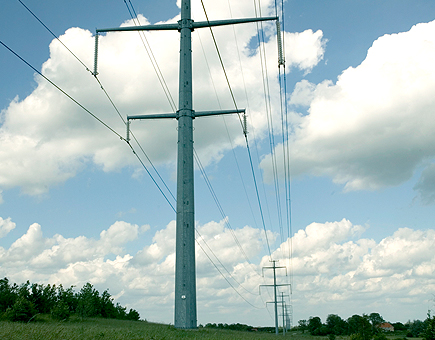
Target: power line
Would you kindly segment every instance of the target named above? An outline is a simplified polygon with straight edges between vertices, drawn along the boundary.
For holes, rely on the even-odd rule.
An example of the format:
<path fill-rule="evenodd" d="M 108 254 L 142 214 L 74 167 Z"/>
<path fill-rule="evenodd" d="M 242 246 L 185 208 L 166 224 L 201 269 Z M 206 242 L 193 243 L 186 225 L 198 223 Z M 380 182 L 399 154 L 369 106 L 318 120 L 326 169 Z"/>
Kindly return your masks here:
<path fill-rule="evenodd" d="M 201 173 L 202 174 L 207 186 L 223 218 L 225 220 L 227 215 L 225 213 L 214 190 L 202 164 L 197 154 L 195 148 L 194 150 L 194 154 L 195 160 Z M 249 264 L 252 264 L 246 253 L 243 248 L 238 239 L 234 231 L 229 222 L 230 221 L 225 222 L 230 230 L 233 237 L 242 254 L 245 258 Z"/>
<path fill-rule="evenodd" d="M 144 31 L 138 31 L 140 37 L 144 47 L 150 59 L 152 65 L 155 71 L 159 81 L 168 100 L 173 112 L 177 111 L 175 103 L 159 66 L 153 52 L 151 47 L 147 39 Z M 135 26 L 139 26 L 140 24 L 138 17 L 131 1 L 129 0 L 130 8 L 128 5 L 126 0 L 123 0 L 126 6 L 135 25 Z M 131 6 L 131 11 L 130 9 Z M 134 12 L 134 17 L 133 15 Z"/>
<path fill-rule="evenodd" d="M 257 226 L 257 222 L 253 210 L 246 187 L 237 157 L 235 152 L 235 148 L 232 141 L 226 120 L 224 116 L 222 117 L 225 127 L 232 152 L 240 178 L 242 184 L 247 200 L 255 225 Z M 213 87 L 218 104 L 219 108 L 222 109 L 222 107 L 219 98 L 212 75 L 206 54 L 201 40 L 200 33 L 198 36 L 205 60 L 209 73 L 211 82 Z M 246 86 L 245 88 L 245 94 L 246 92 Z M 246 96 L 247 98 L 247 93 Z M 249 103 L 248 106 L 249 108 Z"/>
<path fill-rule="evenodd" d="M 258 227 L 256 219 L 253 210 L 245 184 L 236 155 L 234 149 L 232 142 L 226 123 L 224 118 L 225 125 L 227 132 L 231 145 L 233 154 L 235 159 L 239 174 L 245 193 L 248 203 L 255 225 Z M 235 26 L 232 26 L 235 41 L 236 45 L 236 49 L 239 61 L 244 89 L 244 92 L 247 104 L 247 112 L 251 112 L 249 99 L 246 86 L 244 74 L 242 64 L 237 38 L 235 30 Z M 254 137 L 254 145 L 256 145 L 256 140 L 255 136 L 254 125 L 251 120 L 251 126 L 253 131 Z M 228 4 L 231 17 L 233 17 L 231 7 L 230 1 L 228 0 Z M 213 86 L 215 91 L 217 97 L 216 89 L 213 82 Z M 210 76 L 212 80 L 210 69 L 209 67 Z M 208 67 L 208 61 L 207 64 Z"/>
<path fill-rule="evenodd" d="M 235 31 L 235 27 L 233 25 L 233 32 L 236 44 L 236 48 L 240 65 L 242 78 L 244 87 L 245 97 L 247 102 L 248 112 L 250 112 L 250 107 L 249 100 L 246 88 L 245 80 L 244 75 L 241 59 L 239 50 L 238 43 Z M 257 159 L 259 160 L 260 159 L 255 132 L 254 126 L 252 122 L 251 121 L 252 131 L 253 129 L 254 143 L 255 148 L 257 155 Z M 267 197 L 265 188 L 264 185 L 264 181 L 263 183 L 263 187 L 265 203 L 268 214 L 270 221 L 270 215 Z M 229 0 L 228 0 L 228 4 L 231 17 L 232 17 L 231 5 Z M 253 214 L 251 205 L 250 204 L 249 198 L 248 197 L 248 202 L 251 209 L 252 214 Z M 244 185 L 243 178 L 241 175 L 242 181 Z M 254 222 L 256 223 L 255 216 L 254 218 Z M 249 149 L 248 152 L 250 152 Z M 234 149 L 233 152 L 234 154 Z M 240 168 L 239 171 L 240 173 Z M 246 193 L 246 188 L 245 191 Z"/>
<path fill-rule="evenodd" d="M 199 242 L 197 238 L 196 241 L 199 246 L 210 261 L 218 271 L 221 275 L 235 292 L 246 302 L 254 308 L 258 309 L 262 309 L 265 308 L 258 307 L 254 305 L 241 295 L 240 292 L 238 292 L 229 280 L 225 277 L 221 271 L 212 260 L 208 254 L 206 253 L 204 249 Z M 204 242 L 205 242 L 201 235 L 199 233 L 197 229 L 195 229 L 198 234 Z M 230 273 L 230 276 L 234 279 Z M 244 287 L 239 284 L 242 288 Z"/>
<path fill-rule="evenodd" d="M 168 199 L 147 169 L 146 167 L 130 143 L 123 137 L 100 119 L 98 117 L 88 110 L 49 79 L 37 70 L 14 52 L 7 46 L 1 42 L 3 45 L 28 65 L 36 72 L 49 82 L 65 95 L 73 101 L 84 110 L 92 116 L 107 128 L 117 135 L 122 140 L 126 141 L 131 149 L 150 176 L 174 211 L 176 211 Z M 85 67 L 87 71 L 94 75 L 95 78 L 120 117 L 125 123 L 125 121 L 117 108 L 99 80 L 96 74 L 92 73 L 84 63 L 48 28 L 28 7 L 24 5 L 21 0 L 18 0 L 58 41 Z M 217 47 L 216 41 L 212 31 L 213 38 L 224 70 L 228 85 L 230 89 L 233 100 L 237 109 L 237 104 L 228 79 L 219 51 Z M 142 151 L 151 163 L 152 164 L 145 152 L 139 143 L 136 138 L 135 139 Z M 267 239 L 267 233 L 264 227 L 269 250 L 270 255 L 270 247 L 269 243 Z M 249 156 L 250 154 L 248 142 L 246 135 L 245 136 L 248 148 Z M 165 185 L 169 192 L 171 192 L 162 179 L 159 174 L 160 178 Z M 250 157 L 251 168 L 253 168 L 251 155 Z M 257 196 L 259 197 L 258 192 L 257 186 L 256 185 L 257 192 Z M 171 105 L 171 101 L 168 96 L 169 101 Z M 265 228 L 265 226 L 263 218 L 263 224 Z M 158 174 L 157 170 L 153 167 Z M 254 176 L 254 182 L 255 180 L 255 174 Z M 159 68 L 158 71 L 161 73 Z M 127 4 L 125 0 L 123 1 Z M 132 7 L 131 0 L 130 2 Z M 261 210 L 261 203 L 260 208 Z M 152 55 L 152 49 L 151 52 Z"/>
<path fill-rule="evenodd" d="M 277 163 L 275 153 L 275 146 L 273 125 L 272 110 L 270 91 L 269 80 L 267 69 L 267 63 L 265 41 L 263 23 L 257 23 L 257 35 L 259 46 L 260 61 L 262 73 L 263 87 L 264 97 L 266 108 L 266 114 L 268 126 L 269 143 L 270 149 L 273 176 L 274 180 L 275 194 L 276 205 L 277 207 L 278 221 L 281 239 L 283 241 L 282 215 L 281 212 L 281 203 L 279 191 L 279 185 Z M 256 1 L 254 0 L 254 3 L 256 16 L 261 15 L 261 0 L 258 1 L 258 13 L 257 10 Z"/>
<path fill-rule="evenodd" d="M 287 88 L 285 56 L 285 23 L 284 0 L 281 0 L 281 18 L 283 39 L 281 39 L 281 31 L 279 21 L 278 19 L 277 24 L 278 50 L 280 54 L 278 60 L 280 93 L 281 111 L 282 146 L 284 171 L 286 208 L 287 218 L 287 246 L 290 271 L 289 282 L 289 288 L 290 310 L 292 307 L 292 297 L 293 275 L 292 252 L 292 218 L 291 195 L 291 175 L 289 129 L 287 97 Z M 278 15 L 278 7 L 277 0 L 275 0 L 275 11 L 277 17 Z"/>
<path fill-rule="evenodd" d="M 53 37 L 57 40 L 74 56 L 86 69 L 88 71 L 92 74 L 92 72 L 76 55 L 60 40 L 58 36 L 51 31 L 29 8 L 20 0 L 16 0 L 18 1 L 24 6 L 27 11 L 43 26 L 50 32 Z"/>
<path fill-rule="evenodd" d="M 263 212 L 261 207 L 261 203 L 259 195 L 258 188 L 253 165 L 251 154 L 248 141 L 247 133 L 245 132 L 244 134 L 250 161 L 252 174 L 254 179 L 255 189 L 256 187 L 257 198 L 259 206 L 265 234 L 265 238 L 266 240 L 269 253 L 269 256 L 271 256 L 271 252 L 265 224 Z M 237 109 L 237 103 L 229 81 L 221 55 L 211 26 L 210 24 L 210 30 L 219 59 L 230 91 L 232 99 L 236 109 Z M 208 18 L 207 12 L 204 5 L 203 0 L 201 2 L 207 21 L 210 22 Z M 243 129 L 243 123 L 239 114 L 239 119 Z"/>
<path fill-rule="evenodd" d="M 58 41 L 75 57 L 79 63 L 83 65 L 85 69 L 91 73 L 100 86 L 100 87 L 124 124 L 126 124 L 126 122 L 115 104 L 99 79 L 96 72 L 93 73 L 80 58 L 79 58 L 61 41 L 57 35 L 53 33 L 47 25 L 45 25 L 43 21 L 20 0 L 18 0 L 35 19 Z M 175 200 L 175 198 L 171 191 L 159 173 L 143 148 L 137 139 L 135 135 L 131 132 L 132 136 L 146 158 L 169 193 Z M 163 192 L 141 159 L 139 158 L 141 164 L 149 175 L 160 191 Z M 130 144 L 129 144 L 132 150 L 136 157 L 139 157 Z M 166 194 L 164 196 L 167 201 Z M 169 203 L 171 206 L 173 204 Z"/>
<path fill-rule="evenodd" d="M 134 150 L 130 143 L 122 136 L 112 128 L 106 123 L 99 118 L 70 95 L 51 80 L 39 71 L 28 62 L 9 47 L 4 43 L 1 40 L 0 43 L 2 45 L 33 70 L 47 81 L 63 94 L 71 100 L 100 123 L 117 136 L 122 140 L 126 142 L 129 146 L 149 175 L 169 204 L 173 209 L 174 209 L 171 203 L 151 174 L 143 162 Z"/>
<path fill-rule="evenodd" d="M 44 75 L 39 71 L 23 58 L 14 51 L 4 43 L 1 40 L 0 43 L 1 44 L 29 67 L 38 74 L 51 84 L 62 93 L 76 104 L 90 115 L 104 126 L 109 130 L 116 135 L 122 140 L 126 141 L 124 137 L 122 136 L 107 124 L 90 111 L 71 96 L 66 92 L 47 77 Z"/>
<path fill-rule="evenodd" d="M 225 68 L 221 54 L 219 50 L 215 36 L 212 29 L 212 26 L 210 25 L 209 29 L 218 55 L 225 77 L 234 105 L 237 111 L 238 108 L 232 88 Z M 205 7 L 203 0 L 201 0 L 201 2 L 206 18 L 207 22 L 210 23 Z M 242 128 L 243 130 L 243 123 L 240 114 L 238 114 L 239 118 Z"/>
<path fill-rule="evenodd" d="M 94 118 L 128 144 L 134 154 L 145 169 L 156 185 L 159 189 L 161 193 L 165 198 L 167 202 L 171 207 L 174 212 L 176 212 L 176 210 L 153 177 L 146 167 L 141 159 L 137 154 L 134 149 L 128 141 L 109 126 L 91 112 L 48 78 L 41 73 L 23 58 L 1 41 L 0 43 L 22 61 L 56 88 Z M 223 277 L 236 292 L 244 300 L 254 308 L 261 309 L 261 308 L 255 306 L 245 299 L 235 288 L 223 274 L 212 260 L 205 251 L 197 240 L 198 244 L 215 267 Z M 208 245 L 199 233 L 199 232 L 196 228 L 196 231 L 212 253 L 234 281 L 238 283 L 240 287 L 244 289 L 248 292 L 241 284 L 237 282 L 231 274 L 222 263 Z"/>

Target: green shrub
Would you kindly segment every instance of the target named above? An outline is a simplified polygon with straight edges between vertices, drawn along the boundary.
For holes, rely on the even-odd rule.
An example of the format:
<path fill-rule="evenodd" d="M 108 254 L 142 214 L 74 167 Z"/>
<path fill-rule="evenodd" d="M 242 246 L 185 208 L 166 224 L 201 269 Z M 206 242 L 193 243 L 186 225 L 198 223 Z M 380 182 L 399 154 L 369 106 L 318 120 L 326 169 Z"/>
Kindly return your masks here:
<path fill-rule="evenodd" d="M 435 316 L 430 317 L 432 316 L 428 312 L 428 316 L 425 322 L 427 326 L 426 327 L 426 331 L 425 329 L 424 336 L 425 340 L 435 340 Z"/>
<path fill-rule="evenodd" d="M 128 320 L 137 321 L 140 319 L 140 315 L 139 314 L 136 310 L 132 309 L 131 308 L 129 312 L 126 316 L 127 321 Z"/>
<path fill-rule="evenodd" d="M 328 339 L 331 340 L 336 340 L 336 335 L 334 333 L 330 333 L 328 336 Z"/>
<path fill-rule="evenodd" d="M 5 315 L 6 319 L 10 321 L 16 321 L 27 322 L 31 320 L 37 313 L 36 309 L 33 303 L 25 298 L 21 296 L 16 301 L 12 307 L 7 309 Z"/>
<path fill-rule="evenodd" d="M 52 308 L 51 313 L 51 317 L 56 320 L 61 321 L 70 319 L 69 318 L 71 313 L 68 305 L 63 301 L 60 301 Z"/>
<path fill-rule="evenodd" d="M 385 334 L 381 331 L 382 332 L 379 332 L 375 335 L 373 340 L 387 340 L 387 338 Z"/>

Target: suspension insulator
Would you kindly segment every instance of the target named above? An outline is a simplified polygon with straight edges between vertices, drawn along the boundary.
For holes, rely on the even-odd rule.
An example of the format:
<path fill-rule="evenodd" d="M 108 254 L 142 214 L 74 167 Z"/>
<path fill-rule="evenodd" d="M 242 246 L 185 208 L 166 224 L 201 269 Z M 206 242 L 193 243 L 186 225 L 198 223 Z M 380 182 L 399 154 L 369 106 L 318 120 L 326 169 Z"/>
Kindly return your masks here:
<path fill-rule="evenodd" d="M 278 66 L 285 65 L 285 60 L 283 54 L 283 48 L 281 31 L 280 24 L 279 20 L 276 21 L 277 30 L 277 34 L 278 50 Z"/>
<path fill-rule="evenodd" d="M 94 59 L 94 70 L 93 75 L 96 76 L 98 75 L 97 67 L 98 57 L 98 45 L 99 35 L 100 34 L 96 33 L 95 38 L 95 42 Z"/>
<path fill-rule="evenodd" d="M 243 116 L 243 132 L 245 136 L 248 134 L 247 121 L 247 117 L 246 112 Z"/>
<path fill-rule="evenodd" d="M 127 119 L 126 126 L 126 139 L 128 143 L 130 140 L 130 121 L 131 120 Z"/>

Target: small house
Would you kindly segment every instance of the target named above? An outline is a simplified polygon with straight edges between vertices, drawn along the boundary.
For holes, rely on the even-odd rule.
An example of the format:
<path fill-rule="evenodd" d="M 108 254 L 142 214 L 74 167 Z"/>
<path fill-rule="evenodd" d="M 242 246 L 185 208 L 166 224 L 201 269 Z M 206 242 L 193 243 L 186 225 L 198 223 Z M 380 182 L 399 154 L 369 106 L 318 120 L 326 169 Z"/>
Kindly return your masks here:
<path fill-rule="evenodd" d="M 388 322 L 384 322 L 384 323 L 379 324 L 377 327 L 382 330 L 392 332 L 394 332 L 394 326 L 393 326 L 389 323 Z"/>

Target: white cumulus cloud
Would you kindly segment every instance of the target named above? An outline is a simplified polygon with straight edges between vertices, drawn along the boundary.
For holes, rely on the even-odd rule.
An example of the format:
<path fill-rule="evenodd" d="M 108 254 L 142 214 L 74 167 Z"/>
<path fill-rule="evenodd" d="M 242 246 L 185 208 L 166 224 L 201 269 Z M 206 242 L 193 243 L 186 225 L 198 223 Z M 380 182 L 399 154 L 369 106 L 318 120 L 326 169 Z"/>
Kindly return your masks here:
<path fill-rule="evenodd" d="M 88 166 L 93 166 L 106 171 L 111 171 L 127 166 L 139 167 L 137 161 L 126 144 L 41 77 L 36 75 L 37 88 L 25 99 L 16 98 L 2 111 L 3 123 L 0 128 L 0 190 L 18 187 L 26 194 L 37 195 L 47 192 L 52 185 L 66 181 Z M 168 113 L 172 111 L 137 32 L 112 33 L 100 35 L 98 64 L 99 78 L 124 118 L 128 115 L 152 113 Z M 240 107 L 246 106 L 245 92 L 251 100 L 250 120 L 260 137 L 267 127 L 263 106 L 260 57 L 258 49 L 251 50 L 251 40 L 255 41 L 257 34 L 255 23 L 236 26 L 237 44 L 231 27 L 217 27 L 214 31 L 232 88 Z M 93 77 L 68 51 L 59 41 L 53 40 L 50 45 L 50 58 L 43 64 L 41 72 L 121 135 L 125 135 L 124 124 Z M 194 72 L 194 106 L 196 110 L 218 110 L 220 102 L 223 109 L 232 108 L 233 104 L 214 44 L 208 29 L 198 30 L 192 35 Z M 234 147 L 244 142 L 237 117 L 226 117 L 226 126 L 221 116 L 195 119 L 195 148 L 204 165 L 219 160 L 231 146 L 226 129 L 230 133 Z M 136 121 L 130 127 L 154 163 L 175 166 L 177 127 L 175 120 L 148 120 L 144 122 Z M 179 39 L 178 32 L 155 31 L 146 33 L 147 40 L 158 63 L 176 105 L 178 105 L 178 71 Z M 322 32 L 308 30 L 300 33 L 285 33 L 285 39 L 299 49 L 287 51 L 288 70 L 295 67 L 308 72 L 323 58 L 325 43 Z M 59 39 L 92 70 L 94 39 L 91 32 L 78 28 L 70 28 Z M 277 76 L 277 57 L 276 34 L 273 24 L 264 23 L 267 41 L 266 48 L 271 79 Z M 211 20 L 229 17 L 228 4 L 214 1 L 206 1 L 207 10 L 212 14 Z M 232 10 L 234 16 L 256 16 L 251 2 L 244 0 L 237 3 Z M 206 20 L 201 6 L 195 6 L 192 17 L 197 21 Z M 264 15 L 269 14 L 271 1 L 266 1 L 263 5 Z M 239 47 L 245 82 L 241 76 L 237 47 Z M 139 14 L 140 24 L 147 24 L 148 20 Z M 122 26 L 134 25 L 133 20 L 128 20 Z M 278 107 L 278 98 L 272 98 L 273 105 Z M 180 18 L 176 16 L 167 22 L 175 22 Z M 216 98 L 214 87 L 219 97 L 219 103 Z"/>
<path fill-rule="evenodd" d="M 426 306 L 435 285 L 435 256 L 432 250 L 435 246 L 435 231 L 402 228 L 379 242 L 362 237 L 366 227 L 355 225 L 345 219 L 336 222 L 313 223 L 295 233 L 292 238 L 272 249 L 272 258 L 279 261 L 276 266 L 287 268 L 277 270 L 278 284 L 292 283 L 292 299 L 295 321 L 317 315 L 324 319 L 328 313 L 336 313 L 343 317 L 376 311 L 389 320 L 403 322 L 409 319 L 424 318 Z M 171 221 L 166 228 L 156 231 L 151 241 L 135 254 L 129 254 L 127 244 L 140 237 L 139 226 L 119 221 L 100 233 L 100 238 L 96 240 L 83 236 L 67 239 L 60 235 L 49 238 L 43 237 L 41 225 L 32 224 L 26 233 L 12 244 L 8 249 L 0 248 L 0 275 L 18 283 L 27 281 L 80 286 L 89 281 L 101 291 L 107 289 L 124 305 L 138 310 L 144 318 L 154 321 L 172 322 L 175 260 L 175 221 Z M 266 287 L 262 288 L 259 296 L 259 286 L 273 283 L 273 272 L 262 268 L 271 266 L 269 255 L 263 255 L 263 231 L 249 226 L 233 229 L 228 228 L 225 220 L 218 222 L 211 221 L 203 225 L 197 225 L 198 231 L 196 253 L 199 322 L 238 322 L 259 325 L 270 324 L 264 301 L 270 301 Z M 269 234 L 272 244 L 277 235 Z M 289 260 L 289 247 L 294 255 Z M 237 244 L 235 236 L 243 250 Z"/>
<path fill-rule="evenodd" d="M 335 183 L 345 184 L 345 190 L 372 190 L 388 186 L 396 186 L 410 179 L 418 168 L 424 167 L 435 158 L 435 136 L 432 132 L 435 127 L 434 113 L 435 103 L 435 66 L 433 62 L 435 55 L 435 21 L 415 25 L 407 32 L 385 35 L 376 40 L 368 51 L 366 58 L 358 67 L 345 69 L 335 83 L 326 80 L 316 85 L 303 80 L 297 84 L 290 100 L 290 104 L 308 106 L 308 115 L 301 115 L 296 122 L 291 142 L 292 173 L 332 177 Z M 416 188 L 426 203 L 433 201 L 432 168 L 428 168 Z M 270 155 L 262 163 L 266 180 L 270 180 L 272 175 Z M 276 155 L 282 159 L 281 145 L 276 150 Z"/>
<path fill-rule="evenodd" d="M 16 224 L 10 220 L 12 219 L 10 218 L 4 219 L 0 217 L 0 238 L 4 237 L 12 230 L 16 227 Z"/>

